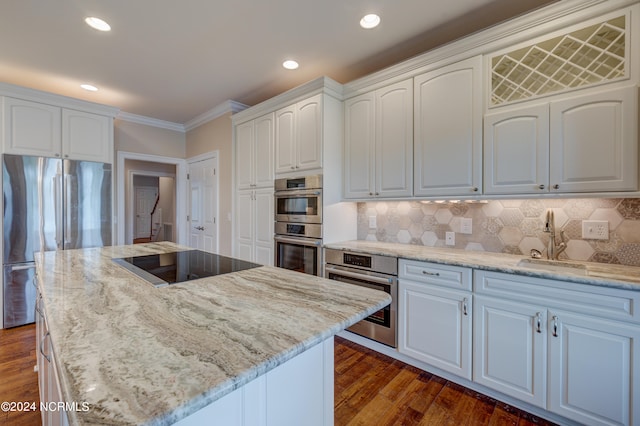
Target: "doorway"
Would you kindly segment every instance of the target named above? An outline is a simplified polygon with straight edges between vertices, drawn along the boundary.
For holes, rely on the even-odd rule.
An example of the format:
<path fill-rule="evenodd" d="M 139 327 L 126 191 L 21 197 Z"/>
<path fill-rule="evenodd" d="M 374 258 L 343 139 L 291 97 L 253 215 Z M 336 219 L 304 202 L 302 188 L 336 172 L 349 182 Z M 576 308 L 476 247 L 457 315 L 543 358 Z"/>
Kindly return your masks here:
<path fill-rule="evenodd" d="M 216 151 L 205 155 L 189 159 L 189 213 L 188 218 L 189 226 L 190 246 L 195 248 L 217 254 L 219 248 L 218 233 L 218 209 L 219 186 L 217 170 L 218 166 L 218 157 Z"/>
<path fill-rule="evenodd" d="M 135 237 L 142 238 L 171 241 L 181 244 L 189 244 L 186 232 L 186 221 L 182 218 L 187 218 L 187 198 L 185 190 L 187 186 L 187 162 L 182 159 L 117 151 L 117 171 L 116 178 L 117 190 L 116 195 L 117 214 L 115 222 L 116 232 L 116 244 L 132 244 Z M 145 236 L 137 237 L 142 234 L 136 223 L 137 208 L 135 187 L 157 187 L 159 198 L 153 215 L 149 215 L 149 221 L 143 223 L 139 226 L 140 230 L 149 227 Z"/>

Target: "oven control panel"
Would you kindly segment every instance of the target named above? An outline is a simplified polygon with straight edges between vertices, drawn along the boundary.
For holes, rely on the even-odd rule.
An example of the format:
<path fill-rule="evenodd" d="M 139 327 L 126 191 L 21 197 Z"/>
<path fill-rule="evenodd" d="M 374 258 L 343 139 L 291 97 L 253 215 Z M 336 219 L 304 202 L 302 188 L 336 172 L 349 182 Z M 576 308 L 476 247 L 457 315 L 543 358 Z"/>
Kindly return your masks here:
<path fill-rule="evenodd" d="M 343 253 L 343 264 L 361 267 L 371 268 L 372 264 L 371 260 L 371 256 L 356 255 L 348 253 Z"/>

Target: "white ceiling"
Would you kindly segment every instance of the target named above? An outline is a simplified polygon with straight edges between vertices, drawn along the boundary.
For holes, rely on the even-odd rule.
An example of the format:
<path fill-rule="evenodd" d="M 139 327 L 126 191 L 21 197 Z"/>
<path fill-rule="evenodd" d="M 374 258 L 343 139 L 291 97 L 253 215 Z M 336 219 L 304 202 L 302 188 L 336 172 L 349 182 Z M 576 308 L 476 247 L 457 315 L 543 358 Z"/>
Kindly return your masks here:
<path fill-rule="evenodd" d="M 345 83 L 455 39 L 556 0 L 192 0 L 2 0 L 0 6 L 0 81 L 114 106 L 129 113 L 177 123 L 184 123 L 230 100 L 253 105 L 291 88 L 323 75 Z M 83 21 L 86 16 L 98 16 L 111 24 L 112 32 L 102 33 L 89 28 Z M 382 19 L 380 26 L 372 30 L 361 29 L 358 23 L 363 14 L 378 13 Z M 280 64 L 287 58 L 295 59 L 301 64 L 297 71 L 286 71 Z M 91 94 L 78 87 L 86 82 L 99 86 L 100 91 Z"/>

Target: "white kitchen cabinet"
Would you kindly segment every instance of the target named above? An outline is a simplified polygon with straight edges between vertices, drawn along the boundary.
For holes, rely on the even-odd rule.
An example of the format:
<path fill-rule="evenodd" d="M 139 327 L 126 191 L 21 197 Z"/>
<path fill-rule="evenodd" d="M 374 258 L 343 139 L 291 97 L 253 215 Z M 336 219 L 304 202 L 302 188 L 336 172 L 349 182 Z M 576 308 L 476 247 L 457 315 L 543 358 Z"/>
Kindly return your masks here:
<path fill-rule="evenodd" d="M 562 192 L 610 191 L 623 191 L 638 190 L 638 90 L 636 86 L 626 88 L 609 90 L 552 102 L 550 106 L 550 179 L 551 191 Z"/>
<path fill-rule="evenodd" d="M 68 159 L 112 163 L 113 159 L 113 121 L 111 117 L 87 112 L 74 110 L 30 101 L 4 97 L 4 152 L 11 154 L 56 157 Z"/>
<path fill-rule="evenodd" d="M 261 189 L 237 191 L 236 200 L 236 233 L 235 256 L 241 259 L 266 265 L 274 265 L 274 242 L 273 238 L 274 228 L 274 206 L 273 202 L 274 196 L 273 188 L 265 188 Z"/>
<path fill-rule="evenodd" d="M 640 375 L 635 373 L 640 366 L 640 292 L 477 270 L 474 274 L 474 343 L 473 380 L 486 386 L 538 406 L 582 424 L 595 425 L 637 425 L 640 406 Z"/>
<path fill-rule="evenodd" d="M 409 79 L 345 101 L 345 159 L 344 170 L 345 178 L 344 199 L 361 199 L 383 197 L 407 197 L 412 195 L 413 162 L 413 85 Z"/>
<path fill-rule="evenodd" d="M 111 117 L 85 112 L 66 109 L 62 109 L 62 156 L 69 159 L 109 163 L 113 163 L 113 121 Z"/>
<path fill-rule="evenodd" d="M 8 97 L 3 97 L 4 106 L 3 113 L 4 128 L 3 137 L 4 152 L 9 154 L 57 157 L 61 156 L 61 111 L 60 107 Z"/>
<path fill-rule="evenodd" d="M 549 110 L 547 104 L 540 104 L 524 107 L 512 108 L 508 110 L 485 115 L 484 124 L 484 194 L 523 194 L 548 192 L 549 184 Z"/>
<path fill-rule="evenodd" d="M 546 311 L 544 307 L 476 295 L 474 301 L 474 369 L 473 380 L 476 382 L 531 404 L 544 408 L 546 404 L 546 334 L 543 334 L 543 327 L 545 323 Z"/>
<path fill-rule="evenodd" d="M 591 91 L 587 94 L 541 104 L 522 107 L 507 107 L 485 116 L 484 138 L 485 194 L 510 194 L 596 192 L 638 190 L 638 89 L 634 86 L 619 89 Z"/>
<path fill-rule="evenodd" d="M 246 189 L 272 187 L 274 183 L 274 115 L 271 113 L 256 119 L 240 124 L 236 126 L 236 184 L 238 189 Z"/>
<path fill-rule="evenodd" d="M 438 196 L 471 195 L 478 193 L 482 187 L 482 81 L 481 76 L 482 58 L 478 56 L 428 72 L 414 78 L 414 196 Z"/>
<path fill-rule="evenodd" d="M 559 310 L 550 310 L 549 315 L 550 324 L 549 351 L 549 410 L 587 425 L 626 425 L 639 423 L 640 399 L 637 395 L 639 382 L 637 370 L 640 366 L 640 326 L 595 318 L 589 315 L 581 315 Z"/>
<path fill-rule="evenodd" d="M 399 259 L 399 295 L 398 310 L 399 314 L 398 339 L 398 348 L 399 352 L 443 370 L 471 380 L 472 374 L 472 314 L 471 269 Z"/>
<path fill-rule="evenodd" d="M 43 404 L 47 409 L 41 410 L 42 424 L 53 426 L 64 426 L 68 425 L 68 419 L 65 410 L 59 409 L 58 404 L 63 401 L 53 348 L 42 304 L 42 299 L 39 294 L 36 303 L 36 318 L 37 354 L 36 358 L 37 366 L 40 401 L 41 407 Z M 77 409 L 83 409 L 81 400 Z"/>
<path fill-rule="evenodd" d="M 281 109 L 275 112 L 275 174 L 318 169 L 322 167 L 322 137 L 323 103 L 322 94 L 319 94 Z"/>

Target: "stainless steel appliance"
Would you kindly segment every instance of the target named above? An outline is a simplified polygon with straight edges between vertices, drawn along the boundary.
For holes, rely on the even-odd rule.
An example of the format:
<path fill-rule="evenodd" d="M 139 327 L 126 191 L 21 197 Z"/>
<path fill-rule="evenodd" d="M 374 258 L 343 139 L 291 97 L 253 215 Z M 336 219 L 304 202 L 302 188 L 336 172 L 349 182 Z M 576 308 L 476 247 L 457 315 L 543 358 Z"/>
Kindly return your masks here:
<path fill-rule="evenodd" d="M 300 223 L 311 223 L 322 224 L 322 175 L 314 175 L 305 177 L 276 179 L 274 184 L 275 196 L 275 219 L 277 222 Z"/>
<path fill-rule="evenodd" d="M 7 328 L 34 322 L 35 288 L 31 283 L 35 274 L 34 252 L 103 246 L 111 244 L 112 192 L 111 164 L 29 156 L 20 156 L 4 154 L 3 159 L 3 311 L 3 327 Z"/>
<path fill-rule="evenodd" d="M 262 265 L 199 250 L 187 250 L 175 252 L 119 258 L 112 260 L 131 272 L 148 281 L 156 287 L 161 287 L 207 277 L 220 275 L 254 268 Z"/>
<path fill-rule="evenodd" d="M 322 174 L 304 177 L 277 179 L 275 183 L 275 234 L 274 238 L 275 248 L 276 266 L 318 276 L 322 275 Z"/>
<path fill-rule="evenodd" d="M 326 248 L 325 253 L 325 278 L 383 291 L 391 295 L 392 300 L 391 304 L 350 327 L 348 330 L 389 346 L 397 348 L 397 301 L 398 295 L 397 272 L 397 258 L 388 256 L 372 255 Z"/>

